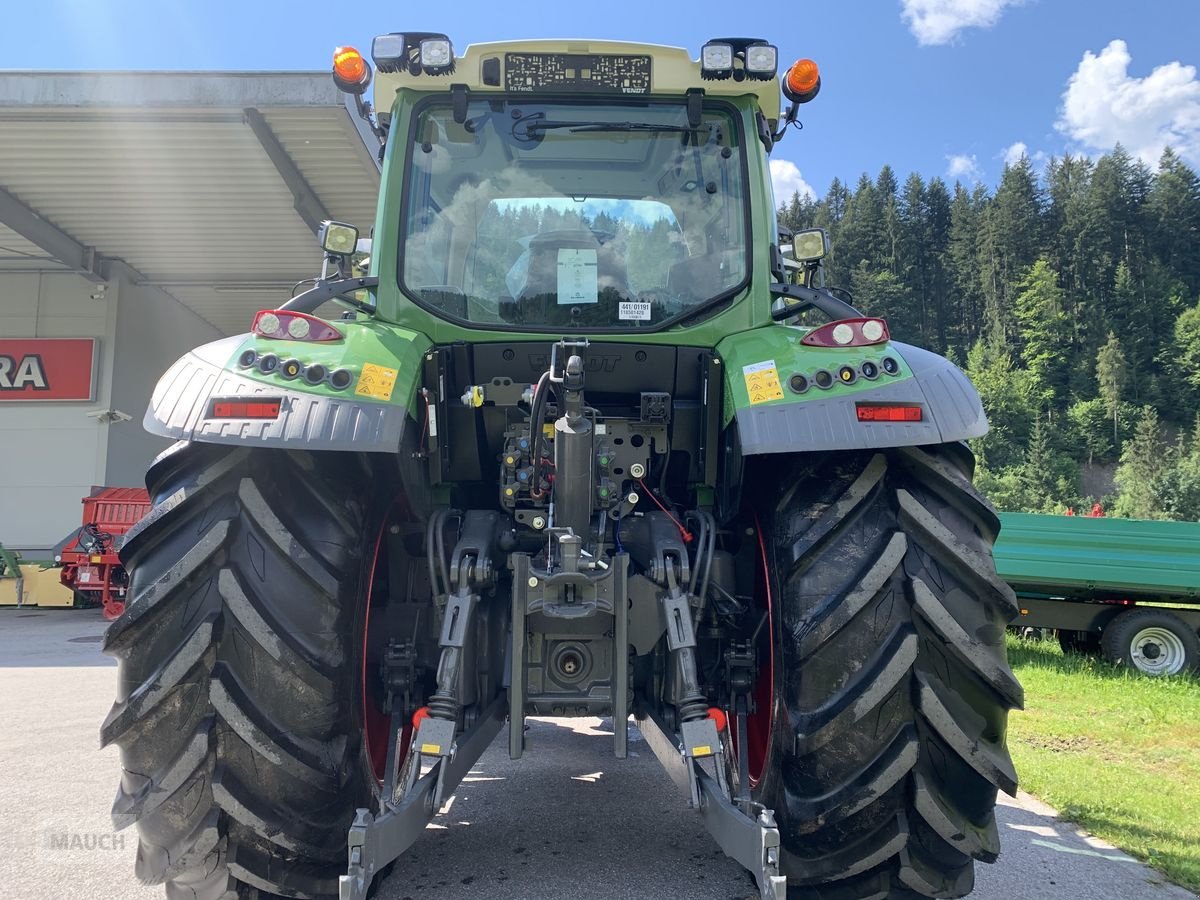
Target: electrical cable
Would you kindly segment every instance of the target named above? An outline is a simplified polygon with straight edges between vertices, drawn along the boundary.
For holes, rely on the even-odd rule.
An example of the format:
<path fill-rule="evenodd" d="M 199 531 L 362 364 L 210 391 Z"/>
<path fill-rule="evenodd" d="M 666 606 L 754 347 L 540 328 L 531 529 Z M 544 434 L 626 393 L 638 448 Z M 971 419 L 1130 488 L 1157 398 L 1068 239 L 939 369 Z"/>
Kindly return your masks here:
<path fill-rule="evenodd" d="M 695 538 L 675 517 L 671 512 L 646 485 L 643 479 L 639 478 L 637 482 L 658 507 L 667 515 L 680 532 L 685 543 L 689 543 Z"/>
<path fill-rule="evenodd" d="M 708 544 L 708 525 L 703 513 L 698 510 L 692 510 L 687 515 L 686 520 L 696 519 L 700 524 L 699 535 L 697 543 L 697 554 L 691 570 L 688 586 L 688 592 L 694 596 L 700 570 L 703 564 L 703 557 Z"/>

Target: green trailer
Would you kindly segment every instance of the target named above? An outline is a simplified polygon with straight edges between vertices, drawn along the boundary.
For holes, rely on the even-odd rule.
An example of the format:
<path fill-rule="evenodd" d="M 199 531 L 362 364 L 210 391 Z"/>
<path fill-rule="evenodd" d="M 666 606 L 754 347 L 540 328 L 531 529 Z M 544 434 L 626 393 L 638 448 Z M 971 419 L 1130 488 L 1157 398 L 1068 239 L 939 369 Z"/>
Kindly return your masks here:
<path fill-rule="evenodd" d="M 1200 523 L 1002 513 L 1002 530 L 994 551 L 998 574 L 1013 587 L 1021 604 L 1017 626 L 1055 629 L 1065 651 L 1101 653 L 1110 660 L 1152 674 L 1165 675 L 1200 669 Z"/>

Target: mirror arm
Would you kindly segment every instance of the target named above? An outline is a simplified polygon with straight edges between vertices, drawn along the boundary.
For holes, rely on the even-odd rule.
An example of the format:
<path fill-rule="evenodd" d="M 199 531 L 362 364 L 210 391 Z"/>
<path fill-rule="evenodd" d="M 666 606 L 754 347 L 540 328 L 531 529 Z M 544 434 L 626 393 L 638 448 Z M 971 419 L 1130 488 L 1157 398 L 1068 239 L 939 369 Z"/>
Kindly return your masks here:
<path fill-rule="evenodd" d="M 338 299 L 364 311 L 373 312 L 375 307 L 342 296 L 358 290 L 378 287 L 379 279 L 376 275 L 356 277 L 320 281 L 311 288 L 286 302 L 278 309 L 298 312 L 311 313 L 324 303 L 330 300 Z"/>
<path fill-rule="evenodd" d="M 779 120 L 780 124 L 778 131 L 772 135 L 772 143 L 778 143 L 786 134 L 788 126 L 795 122 L 797 118 L 799 103 L 793 100 Z"/>
<path fill-rule="evenodd" d="M 779 282 L 775 282 L 770 285 L 771 292 L 774 296 L 799 301 L 772 312 L 772 318 L 776 321 L 783 321 L 809 308 L 816 308 L 833 320 L 862 317 L 862 312 L 825 290 Z"/>

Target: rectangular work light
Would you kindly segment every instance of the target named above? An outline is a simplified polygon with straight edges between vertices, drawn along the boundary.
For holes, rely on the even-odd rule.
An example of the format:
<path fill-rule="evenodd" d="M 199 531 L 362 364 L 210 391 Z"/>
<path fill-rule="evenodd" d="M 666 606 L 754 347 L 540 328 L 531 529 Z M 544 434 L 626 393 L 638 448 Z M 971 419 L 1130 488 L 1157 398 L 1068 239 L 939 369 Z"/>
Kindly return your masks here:
<path fill-rule="evenodd" d="M 702 46 L 701 57 L 701 76 L 706 79 L 723 79 L 732 76 L 734 52 L 732 44 L 723 42 L 711 42 Z"/>
<path fill-rule="evenodd" d="M 777 70 L 777 47 L 763 42 L 748 45 L 744 52 L 744 64 L 747 75 L 758 80 L 769 80 L 775 77 Z"/>
<path fill-rule="evenodd" d="M 452 72 L 454 68 L 454 55 L 451 40 L 445 35 L 440 33 L 409 32 L 384 34 L 376 37 L 372 44 L 372 58 L 380 73 L 408 72 L 413 75 L 439 75 Z"/>
<path fill-rule="evenodd" d="M 420 64 L 427 74 L 441 74 L 449 71 L 453 65 L 453 53 L 450 39 L 443 37 L 421 39 L 419 46 L 419 56 Z"/>

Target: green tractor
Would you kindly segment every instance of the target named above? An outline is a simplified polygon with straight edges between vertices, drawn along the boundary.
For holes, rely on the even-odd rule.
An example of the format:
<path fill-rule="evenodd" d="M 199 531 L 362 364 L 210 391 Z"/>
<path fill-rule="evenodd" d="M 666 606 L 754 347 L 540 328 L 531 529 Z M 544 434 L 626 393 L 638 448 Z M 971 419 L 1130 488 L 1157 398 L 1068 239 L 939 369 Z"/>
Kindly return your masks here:
<path fill-rule="evenodd" d="M 401 33 L 375 39 L 372 65 L 350 47 L 335 53 L 334 77 L 379 139 L 383 183 L 367 269 L 355 270 L 358 231 L 336 222 L 321 228 L 326 269 L 313 288 L 254 318 L 251 332 L 194 349 L 167 372 L 154 392 L 145 427 L 179 442 L 154 462 L 146 479 L 155 506 L 124 543 L 130 599 L 104 646 L 120 663 L 118 699 L 101 729 L 104 744 L 119 744 L 123 769 L 113 819 L 139 827 L 138 877 L 176 897 L 367 897 L 501 731 L 513 759 L 527 752 L 525 716 L 607 716 L 616 758 L 626 757 L 630 714 L 722 849 L 753 873 L 763 898 L 961 897 L 973 888 L 973 862 L 997 859 L 996 792 L 1017 787 L 1005 741 L 1007 712 L 1023 700 L 1005 657 L 1005 626 L 1017 610 L 991 559 L 998 518 L 972 485 L 973 457 L 963 442 L 987 431 L 978 396 L 960 370 L 936 354 L 891 340 L 884 320 L 863 315 L 823 287 L 824 233 L 779 234 L 767 156 L 821 85 L 815 64 L 803 59 L 778 76 L 777 49 L 764 40 L 714 39 L 700 52 L 629 43 L 542 41 L 474 45 L 457 57 L 445 35 Z"/>

